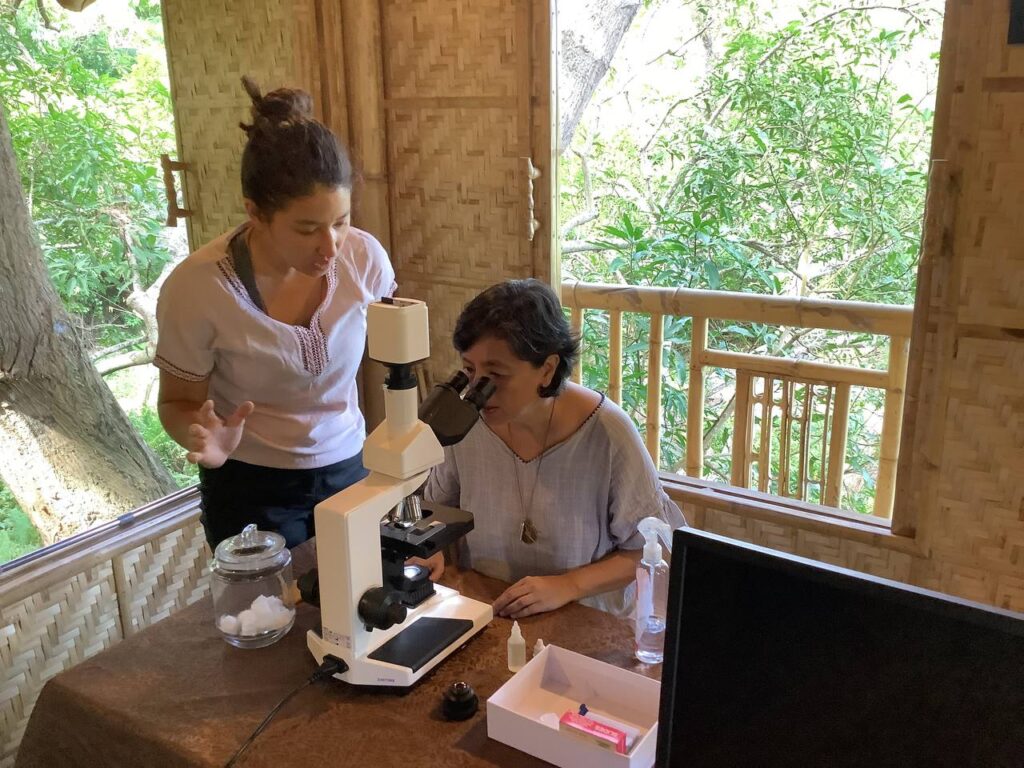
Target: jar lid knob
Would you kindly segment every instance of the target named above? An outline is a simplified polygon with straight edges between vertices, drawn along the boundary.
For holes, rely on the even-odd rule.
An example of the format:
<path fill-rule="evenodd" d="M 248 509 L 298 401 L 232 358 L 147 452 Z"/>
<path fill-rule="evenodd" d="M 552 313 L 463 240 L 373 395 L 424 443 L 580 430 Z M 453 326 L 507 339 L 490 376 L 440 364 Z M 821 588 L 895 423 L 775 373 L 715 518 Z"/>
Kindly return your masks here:
<path fill-rule="evenodd" d="M 239 543 L 241 546 L 246 548 L 258 546 L 259 542 L 257 540 L 257 525 L 254 523 L 250 523 L 244 527 L 239 538 Z"/>

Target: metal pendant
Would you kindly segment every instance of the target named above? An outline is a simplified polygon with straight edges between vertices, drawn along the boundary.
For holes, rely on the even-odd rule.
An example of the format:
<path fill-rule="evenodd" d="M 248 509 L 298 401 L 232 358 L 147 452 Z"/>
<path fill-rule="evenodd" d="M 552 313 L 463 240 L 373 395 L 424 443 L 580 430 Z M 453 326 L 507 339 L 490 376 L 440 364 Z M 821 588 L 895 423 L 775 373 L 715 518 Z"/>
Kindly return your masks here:
<path fill-rule="evenodd" d="M 536 542 L 538 537 L 538 532 L 532 521 L 527 517 L 522 524 L 521 529 L 521 541 L 525 544 L 532 544 Z"/>

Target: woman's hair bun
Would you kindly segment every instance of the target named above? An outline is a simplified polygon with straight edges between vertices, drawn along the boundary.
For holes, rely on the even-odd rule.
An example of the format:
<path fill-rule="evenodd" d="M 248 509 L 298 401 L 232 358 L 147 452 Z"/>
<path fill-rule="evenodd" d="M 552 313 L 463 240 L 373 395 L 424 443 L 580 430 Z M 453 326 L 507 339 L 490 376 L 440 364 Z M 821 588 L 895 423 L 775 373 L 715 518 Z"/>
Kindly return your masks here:
<path fill-rule="evenodd" d="M 252 100 L 251 113 L 253 122 L 250 126 L 240 122 L 240 126 L 249 136 L 255 131 L 260 132 L 296 124 L 313 119 L 313 104 L 311 96 L 303 90 L 283 88 L 272 91 L 262 96 L 258 84 L 246 74 L 242 79 L 243 86 Z"/>

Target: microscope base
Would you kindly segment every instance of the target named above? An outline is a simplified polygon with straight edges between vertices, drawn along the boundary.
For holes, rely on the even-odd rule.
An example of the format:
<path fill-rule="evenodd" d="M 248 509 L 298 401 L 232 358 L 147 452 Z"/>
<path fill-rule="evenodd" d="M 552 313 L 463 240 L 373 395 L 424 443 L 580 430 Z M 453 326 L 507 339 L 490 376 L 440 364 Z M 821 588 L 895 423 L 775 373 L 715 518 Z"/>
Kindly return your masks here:
<path fill-rule="evenodd" d="M 358 656 L 342 645 L 329 642 L 311 629 L 307 634 L 308 648 L 319 664 L 328 655 L 343 659 L 350 669 L 334 677 L 355 685 L 408 687 L 412 685 L 489 624 L 493 617 L 491 606 L 463 596 L 453 589 L 436 585 L 437 594 L 409 612 L 405 622 L 385 631 L 376 630 L 364 635 L 370 643 Z"/>

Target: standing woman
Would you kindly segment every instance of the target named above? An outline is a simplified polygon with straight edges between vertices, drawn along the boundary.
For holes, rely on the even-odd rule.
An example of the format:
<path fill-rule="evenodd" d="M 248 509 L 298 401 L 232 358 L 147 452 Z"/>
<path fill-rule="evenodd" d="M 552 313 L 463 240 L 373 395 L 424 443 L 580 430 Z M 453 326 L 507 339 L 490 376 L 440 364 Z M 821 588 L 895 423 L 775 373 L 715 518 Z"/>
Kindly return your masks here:
<path fill-rule="evenodd" d="M 351 227 L 352 167 L 345 150 L 330 130 L 312 117 L 312 98 L 302 90 L 278 89 L 264 96 L 250 79 L 242 78 L 252 102 L 252 124 L 240 124 L 248 137 L 242 158 L 241 184 L 248 221 L 195 251 L 174 269 L 162 288 L 157 309 L 159 332 L 155 363 L 160 370 L 159 416 L 169 435 L 188 450 L 187 459 L 199 465 L 203 525 L 211 547 L 251 523 L 282 534 L 291 547 L 313 536 L 313 508 L 318 502 L 365 477 L 362 459 L 365 423 L 358 406 L 356 376 L 364 352 L 367 305 L 395 291 L 394 272 L 382 245 L 370 234 Z"/>

